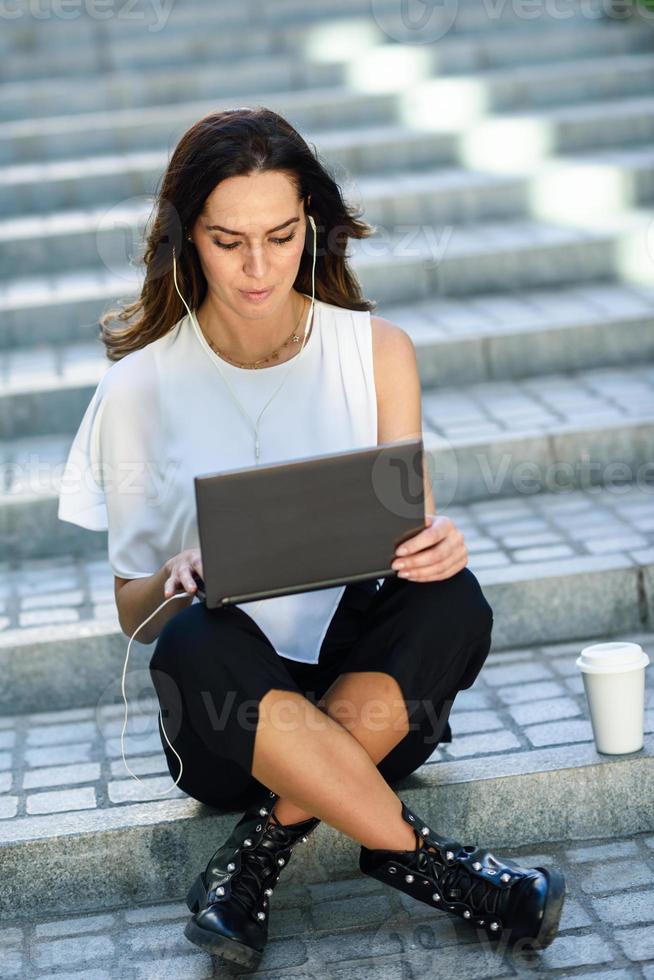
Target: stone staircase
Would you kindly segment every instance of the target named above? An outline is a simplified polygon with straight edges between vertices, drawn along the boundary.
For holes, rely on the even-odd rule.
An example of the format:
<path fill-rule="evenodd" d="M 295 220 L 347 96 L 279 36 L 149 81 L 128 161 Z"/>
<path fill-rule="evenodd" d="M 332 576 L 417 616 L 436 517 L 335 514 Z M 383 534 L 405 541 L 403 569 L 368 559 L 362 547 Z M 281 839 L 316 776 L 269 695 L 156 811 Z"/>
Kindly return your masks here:
<path fill-rule="evenodd" d="M 180 0 L 149 20 L 15 17 L 0 34 L 0 667 L 0 909 L 7 928 L 0 931 L 0 975 L 114 977 L 213 976 L 204 954 L 174 949 L 165 968 L 136 942 L 111 964 L 111 928 L 177 917 L 185 887 L 236 820 L 235 813 L 211 811 L 171 787 L 158 735 L 147 666 L 153 647 L 134 643 L 130 660 L 128 762 L 145 782 L 132 781 L 120 759 L 120 675 L 127 642 L 117 623 L 105 536 L 56 520 L 58 482 L 73 434 L 107 363 L 98 335 L 97 318 L 114 298 L 137 291 L 139 240 L 161 172 L 183 129 L 209 110 L 241 104 L 266 104 L 289 118 L 317 150 L 379 235 L 351 245 L 352 265 L 381 314 L 409 331 L 416 345 L 423 389 L 423 428 L 437 508 L 465 531 L 470 563 L 495 611 L 493 649 L 474 687 L 458 696 L 450 718 L 454 738 L 396 790 L 416 812 L 450 835 L 510 853 L 559 852 L 576 867 L 583 843 L 609 859 L 653 843 L 654 674 L 649 669 L 644 749 L 622 757 L 597 754 L 575 658 L 584 643 L 618 637 L 654 645 L 654 19 L 610 20 L 573 1 L 569 17 L 519 17 L 509 4 L 489 15 L 485 5 L 461 0 L 452 26 L 428 44 L 401 19 L 395 2 L 351 0 L 306 9 L 296 0 L 232 5 Z M 323 893 L 354 896 L 378 946 L 369 963 L 344 940 L 348 923 L 328 914 L 333 944 L 348 946 L 337 964 L 326 951 L 283 962 L 283 951 L 310 940 L 278 930 L 268 967 L 271 976 L 369 975 L 400 976 L 397 948 L 379 938 L 412 910 L 399 903 L 389 919 L 364 914 L 371 895 L 358 872 L 356 843 L 323 824 L 280 882 L 280 910 Z M 615 932 L 605 896 L 591 906 L 583 883 L 543 967 L 583 970 L 597 952 L 628 976 L 654 976 L 654 944 Z M 506 973 L 506 963 L 489 957 L 470 976 Z M 583 942 L 589 957 L 575 961 L 562 951 Z M 623 919 L 616 923 L 637 932 L 646 918 Z M 628 885 L 645 903 L 647 879 Z M 437 943 L 447 945 L 441 915 Z M 61 939 L 78 931 L 92 939 Z"/>

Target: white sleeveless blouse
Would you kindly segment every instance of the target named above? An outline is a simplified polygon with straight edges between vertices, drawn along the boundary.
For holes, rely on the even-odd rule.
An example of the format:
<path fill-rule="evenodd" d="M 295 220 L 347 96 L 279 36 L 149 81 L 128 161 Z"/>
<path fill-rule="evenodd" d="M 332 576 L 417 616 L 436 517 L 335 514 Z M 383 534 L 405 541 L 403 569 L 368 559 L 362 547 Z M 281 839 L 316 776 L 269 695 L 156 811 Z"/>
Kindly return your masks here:
<path fill-rule="evenodd" d="M 377 405 L 373 370 L 371 316 L 368 311 L 354 311 L 316 300 L 313 329 L 302 351 L 286 362 L 257 370 L 235 367 L 215 354 L 189 315 L 182 318 L 165 336 L 109 365 L 89 403 L 69 452 L 59 491 L 58 518 L 93 530 L 108 530 L 108 558 L 114 575 L 128 579 L 153 575 L 171 557 L 188 548 L 199 548 L 193 476 L 255 465 L 253 425 L 246 419 L 224 383 L 225 376 L 254 421 L 288 373 L 283 385 L 260 418 L 260 465 L 377 445 Z M 346 585 L 239 604 L 260 626 L 278 653 L 296 661 L 317 663 L 322 642 Z"/>

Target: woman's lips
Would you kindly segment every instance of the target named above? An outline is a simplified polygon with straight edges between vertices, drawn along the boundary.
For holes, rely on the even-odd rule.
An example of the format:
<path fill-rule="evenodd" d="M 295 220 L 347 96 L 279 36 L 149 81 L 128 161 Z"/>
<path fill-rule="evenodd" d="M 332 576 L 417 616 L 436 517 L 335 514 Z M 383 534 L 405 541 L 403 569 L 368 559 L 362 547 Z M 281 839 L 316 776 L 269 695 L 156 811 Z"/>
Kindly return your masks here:
<path fill-rule="evenodd" d="M 252 301 L 261 301 L 265 299 L 272 291 L 272 287 L 262 292 L 256 293 L 241 290 L 242 295 L 248 299 Z"/>

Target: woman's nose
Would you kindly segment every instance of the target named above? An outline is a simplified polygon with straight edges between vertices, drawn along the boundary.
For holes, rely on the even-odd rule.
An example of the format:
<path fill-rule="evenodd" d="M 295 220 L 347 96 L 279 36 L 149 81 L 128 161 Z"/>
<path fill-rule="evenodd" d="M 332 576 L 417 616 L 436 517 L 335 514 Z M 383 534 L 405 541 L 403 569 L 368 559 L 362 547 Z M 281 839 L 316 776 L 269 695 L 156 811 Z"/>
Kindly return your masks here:
<path fill-rule="evenodd" d="M 266 271 L 266 264 L 267 262 L 265 254 L 260 250 L 252 250 L 247 256 L 244 263 L 244 270 L 246 274 L 258 277 L 263 277 Z"/>

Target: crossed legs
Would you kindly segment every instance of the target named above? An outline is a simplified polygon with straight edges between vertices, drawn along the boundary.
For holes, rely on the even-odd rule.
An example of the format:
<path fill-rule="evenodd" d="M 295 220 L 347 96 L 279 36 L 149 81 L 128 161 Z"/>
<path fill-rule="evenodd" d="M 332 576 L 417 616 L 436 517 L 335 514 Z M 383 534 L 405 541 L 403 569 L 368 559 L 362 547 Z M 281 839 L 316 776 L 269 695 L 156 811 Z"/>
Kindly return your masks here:
<path fill-rule="evenodd" d="M 280 795 L 273 812 L 282 823 L 293 823 L 315 815 L 369 848 L 413 849 L 415 842 L 413 832 L 402 819 L 400 800 L 377 769 L 377 764 L 410 731 L 404 696 L 395 679 L 383 672 L 348 672 L 340 675 L 316 705 L 298 693 L 272 689 L 261 699 L 252 768 L 253 776 Z"/>
<path fill-rule="evenodd" d="M 381 672 L 346 672 L 339 675 L 316 705 L 347 729 L 366 751 L 376 766 L 404 736 L 410 730 L 405 702 L 400 688 L 396 680 L 388 674 Z M 282 823 L 291 823 L 308 819 L 311 815 L 285 798 L 280 798 L 273 810 Z"/>

